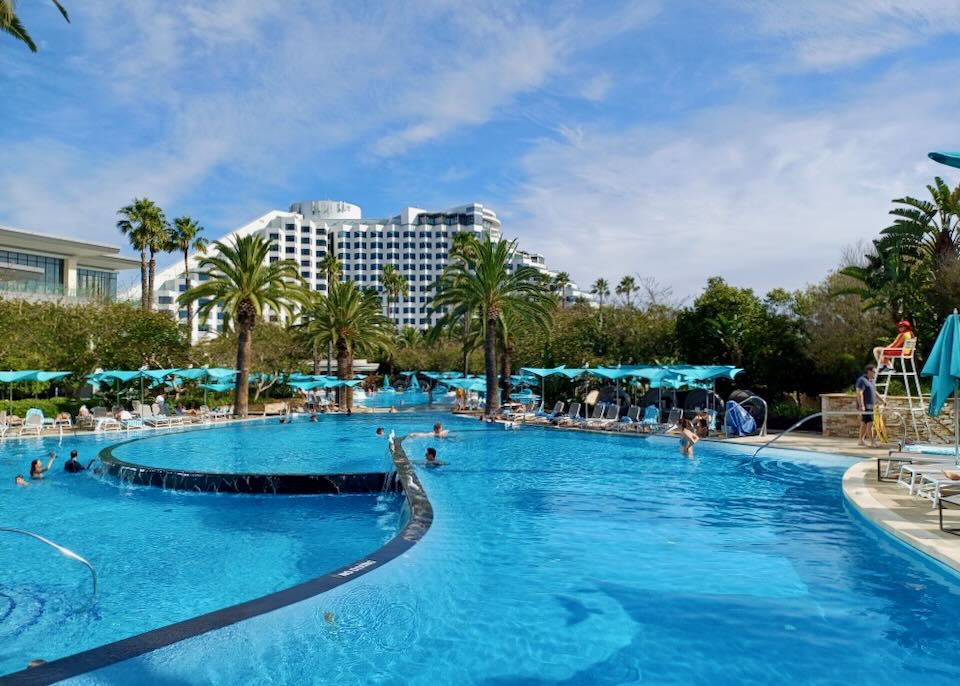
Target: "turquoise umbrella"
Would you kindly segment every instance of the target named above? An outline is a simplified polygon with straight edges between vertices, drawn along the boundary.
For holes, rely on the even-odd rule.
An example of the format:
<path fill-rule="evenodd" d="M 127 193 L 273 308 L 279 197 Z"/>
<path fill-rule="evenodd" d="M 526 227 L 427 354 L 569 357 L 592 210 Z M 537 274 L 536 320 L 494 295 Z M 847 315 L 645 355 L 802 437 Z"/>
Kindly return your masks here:
<path fill-rule="evenodd" d="M 955 454 L 960 461 L 960 410 L 958 396 L 960 389 L 960 317 L 955 310 L 945 321 L 920 375 L 932 377 L 931 395 L 927 413 L 931 416 L 937 416 L 952 393 L 954 398 L 955 438 L 954 442 Z"/>
<path fill-rule="evenodd" d="M 225 392 L 233 389 L 236 386 L 232 383 L 204 383 L 199 386 L 205 390 L 217 392 Z"/>
<path fill-rule="evenodd" d="M 960 168 L 960 152 L 932 152 L 927 154 L 929 158 L 939 163 L 956 168 Z"/>
<path fill-rule="evenodd" d="M 12 371 L 0 372 L 0 382 L 9 383 L 9 394 L 10 408 L 12 411 L 12 387 L 13 383 L 25 381 L 34 381 L 45 382 L 59 379 L 68 376 L 72 372 L 59 371 L 24 370 L 22 371 Z"/>

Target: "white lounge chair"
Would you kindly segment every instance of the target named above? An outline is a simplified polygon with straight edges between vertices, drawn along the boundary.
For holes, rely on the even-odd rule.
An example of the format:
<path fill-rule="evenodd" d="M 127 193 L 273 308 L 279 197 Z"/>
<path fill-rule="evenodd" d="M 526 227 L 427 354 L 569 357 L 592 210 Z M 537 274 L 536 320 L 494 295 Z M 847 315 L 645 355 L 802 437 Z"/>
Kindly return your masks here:
<path fill-rule="evenodd" d="M 620 431 L 627 429 L 639 430 L 641 406 L 637 405 L 631 405 L 626 414 L 617 424 L 617 430 Z"/>
<path fill-rule="evenodd" d="M 35 413 L 31 413 L 33 410 L 27 412 L 27 415 L 22 425 L 20 426 L 18 435 L 22 436 L 32 432 L 36 435 L 40 436 L 44 427 L 43 416 L 39 410 Z"/>
<path fill-rule="evenodd" d="M 162 415 L 155 415 L 152 406 L 145 404 L 141 408 L 141 418 L 145 425 L 156 428 L 167 427 L 171 426 L 168 418 Z"/>

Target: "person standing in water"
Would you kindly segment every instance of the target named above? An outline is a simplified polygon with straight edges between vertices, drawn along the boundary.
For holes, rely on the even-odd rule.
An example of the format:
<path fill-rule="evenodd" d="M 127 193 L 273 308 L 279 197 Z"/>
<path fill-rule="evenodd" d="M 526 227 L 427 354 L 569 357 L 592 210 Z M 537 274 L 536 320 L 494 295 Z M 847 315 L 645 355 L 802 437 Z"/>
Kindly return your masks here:
<path fill-rule="evenodd" d="M 685 457 L 692 458 L 694 455 L 694 446 L 701 438 L 694 432 L 692 423 L 685 418 L 681 418 L 679 426 L 681 435 L 680 442 L 680 451 Z"/>
<path fill-rule="evenodd" d="M 44 474 L 49 471 L 56 458 L 56 453 L 52 451 L 49 454 L 49 459 L 46 468 L 44 468 L 40 459 L 36 459 L 31 463 L 30 474 L 30 478 L 34 480 L 39 480 L 44 478 Z"/>

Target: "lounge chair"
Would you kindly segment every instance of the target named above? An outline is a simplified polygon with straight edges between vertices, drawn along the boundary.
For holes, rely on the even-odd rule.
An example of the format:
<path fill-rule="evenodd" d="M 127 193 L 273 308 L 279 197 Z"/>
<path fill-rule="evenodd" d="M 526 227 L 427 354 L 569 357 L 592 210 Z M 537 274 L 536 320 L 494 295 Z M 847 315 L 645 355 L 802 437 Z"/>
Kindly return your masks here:
<path fill-rule="evenodd" d="M 40 436 L 44 427 L 43 414 L 37 409 L 35 413 L 32 408 L 28 413 L 19 429 L 18 435 L 22 436 L 28 433 L 32 432 L 39 436 Z"/>
<path fill-rule="evenodd" d="M 567 412 L 560 415 L 551 420 L 551 423 L 557 426 L 568 426 L 580 422 L 579 412 L 580 414 L 581 404 L 577 402 L 573 402 Z"/>
<path fill-rule="evenodd" d="M 955 461 L 953 456 L 899 451 L 890 451 L 887 456 L 877 458 L 877 477 L 878 481 L 886 480 L 892 474 L 897 474 L 899 479 L 900 467 L 905 464 L 951 464 Z"/>
<path fill-rule="evenodd" d="M 557 401 L 554 406 L 552 411 L 548 413 L 544 412 L 544 405 L 541 403 L 540 410 L 535 414 L 539 417 L 551 420 L 563 414 L 564 404 L 562 401 Z"/>
<path fill-rule="evenodd" d="M 948 463 L 945 462 L 937 464 L 933 463 L 923 464 L 902 464 L 900 467 L 897 480 L 897 485 L 907 489 L 910 495 L 919 494 L 917 493 L 922 481 L 922 477 L 926 474 L 937 476 L 942 475 L 944 467 L 949 466 L 952 462 Z"/>
<path fill-rule="evenodd" d="M 167 416 L 154 414 L 152 406 L 145 404 L 141 408 L 141 417 L 145 425 L 156 428 L 169 427 L 171 424 Z"/>
<path fill-rule="evenodd" d="M 626 428 L 631 428 L 638 429 L 640 424 L 640 416 L 641 406 L 637 405 L 631 405 L 629 408 L 627 413 L 617 423 L 617 430 L 621 431 Z"/>
<path fill-rule="evenodd" d="M 917 495 L 930 499 L 933 506 L 936 507 L 943 491 L 952 491 L 960 489 L 960 480 L 951 479 L 946 476 L 942 467 L 938 473 L 932 472 L 924 472 L 920 474 L 920 482 L 917 491 Z"/>
<path fill-rule="evenodd" d="M 599 428 L 607 422 L 606 416 L 610 404 L 601 402 L 594 406 L 594 410 L 590 417 L 583 421 L 581 425 L 584 428 Z"/>
<path fill-rule="evenodd" d="M 653 405 L 649 405 L 644 410 L 643 418 L 641 419 L 639 428 L 647 431 L 652 431 L 660 426 L 660 412 L 657 406 Z"/>

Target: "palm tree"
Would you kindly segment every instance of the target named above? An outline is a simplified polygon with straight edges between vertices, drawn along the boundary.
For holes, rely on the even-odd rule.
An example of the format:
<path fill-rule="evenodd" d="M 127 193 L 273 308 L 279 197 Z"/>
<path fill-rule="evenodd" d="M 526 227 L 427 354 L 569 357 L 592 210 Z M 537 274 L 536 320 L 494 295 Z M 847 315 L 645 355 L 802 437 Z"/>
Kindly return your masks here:
<path fill-rule="evenodd" d="M 438 280 L 435 304 L 450 306 L 453 313 L 463 315 L 480 311 L 484 336 L 484 358 L 487 396 L 485 412 L 490 415 L 497 411 L 500 405 L 497 387 L 497 374 L 496 355 L 498 331 L 505 310 L 512 310 L 518 319 L 528 321 L 549 319 L 554 300 L 541 284 L 538 270 L 525 265 L 511 270 L 512 260 L 516 251 L 516 241 L 492 241 L 487 237 L 477 242 L 473 254 L 456 258 L 447 268 Z"/>
<path fill-rule="evenodd" d="M 404 349 L 411 349 L 416 348 L 424 343 L 424 336 L 419 330 L 411 326 L 407 326 L 400 330 L 396 338 L 396 343 L 399 348 Z"/>
<path fill-rule="evenodd" d="M 15 13 L 14 0 L 0 0 L 0 32 L 8 33 L 16 39 L 24 43 L 32 52 L 36 53 L 38 49 L 37 46 Z M 70 18 L 64 6 L 57 0 L 51 0 L 52 2 L 67 22 L 70 23 Z"/>
<path fill-rule="evenodd" d="M 208 279 L 180 295 L 178 301 L 181 307 L 202 299 L 198 314 L 205 320 L 214 306 L 219 306 L 226 322 L 235 324 L 238 334 L 237 357 L 237 376 L 235 390 L 235 416 L 246 417 L 248 410 L 248 385 L 252 347 L 252 331 L 267 308 L 278 314 L 291 312 L 292 304 L 306 304 L 309 300 L 309 294 L 301 277 L 296 262 L 289 260 L 268 263 L 270 242 L 260 236 L 249 235 L 235 238 L 232 243 L 214 242 L 215 254 L 202 257 L 198 267 L 206 272 Z"/>
<path fill-rule="evenodd" d="M 624 297 L 626 305 L 628 308 L 632 307 L 632 294 L 638 289 L 634 277 L 628 275 L 623 277 L 616 288 L 616 293 Z"/>
<path fill-rule="evenodd" d="M 459 231 L 452 236 L 449 256 L 451 259 L 468 257 L 474 254 L 479 241 L 473 231 Z"/>
<path fill-rule="evenodd" d="M 358 289 L 353 281 L 331 282 L 326 295 L 317 295 L 307 313 L 308 320 L 304 327 L 308 337 L 316 348 L 326 344 L 336 349 L 338 367 L 338 379 L 349 380 L 353 378 L 353 361 L 356 354 L 373 355 L 391 344 L 394 333 L 392 321 L 383 314 L 376 291 Z M 352 388 L 343 386 L 340 401 L 341 408 L 351 409 L 352 405 Z"/>
<path fill-rule="evenodd" d="M 333 281 L 338 281 L 342 270 L 340 263 L 335 254 L 328 252 L 321 259 L 318 265 L 319 271 L 324 274 L 325 279 L 328 283 L 328 288 Z"/>
<path fill-rule="evenodd" d="M 341 265 L 335 254 L 331 252 L 327 252 L 318 265 L 319 270 L 323 273 L 326 280 L 328 289 L 332 287 L 332 284 L 339 281 L 342 270 Z M 328 344 L 327 351 L 327 376 L 331 375 L 332 371 L 332 344 Z M 314 348 L 314 354 L 316 364 L 319 348 Z M 318 373 L 317 364 L 314 367 L 314 374 Z"/>
<path fill-rule="evenodd" d="M 167 238 L 164 230 L 165 222 L 162 211 L 154 202 L 146 198 L 135 198 L 131 204 L 120 209 L 117 214 L 123 217 L 117 223 L 117 227 L 130 241 L 132 247 L 139 251 L 141 263 L 141 305 L 144 310 L 152 310 L 152 269 L 148 268 L 147 251 L 150 250 L 151 260 L 155 264 L 154 257 L 156 250 Z"/>
<path fill-rule="evenodd" d="M 189 261 L 189 253 L 191 249 L 198 252 L 204 252 L 209 244 L 208 240 L 200 235 L 204 229 L 194 220 L 188 216 L 175 218 L 173 226 L 169 228 L 168 237 L 170 247 L 174 250 L 178 250 L 182 253 L 184 261 L 185 288 L 189 291 L 192 286 L 191 281 Z M 187 330 L 192 337 L 193 328 L 193 307 L 191 302 L 187 304 Z"/>
<path fill-rule="evenodd" d="M 409 286 L 406 278 L 393 264 L 388 264 L 384 266 L 382 277 L 382 284 L 387 296 L 387 317 L 391 316 L 391 303 L 395 305 L 400 297 L 406 297 L 409 293 Z"/>
<path fill-rule="evenodd" d="M 552 282 L 552 290 L 557 293 L 562 307 L 565 306 L 565 289 L 571 282 L 570 276 L 566 271 L 561 271 L 554 276 Z"/>
<path fill-rule="evenodd" d="M 600 327 L 603 327 L 603 314 L 602 310 L 605 297 L 609 296 L 610 292 L 608 282 L 603 278 L 598 278 L 594 283 L 591 289 L 591 294 L 598 296 L 599 308 L 598 310 Z"/>

